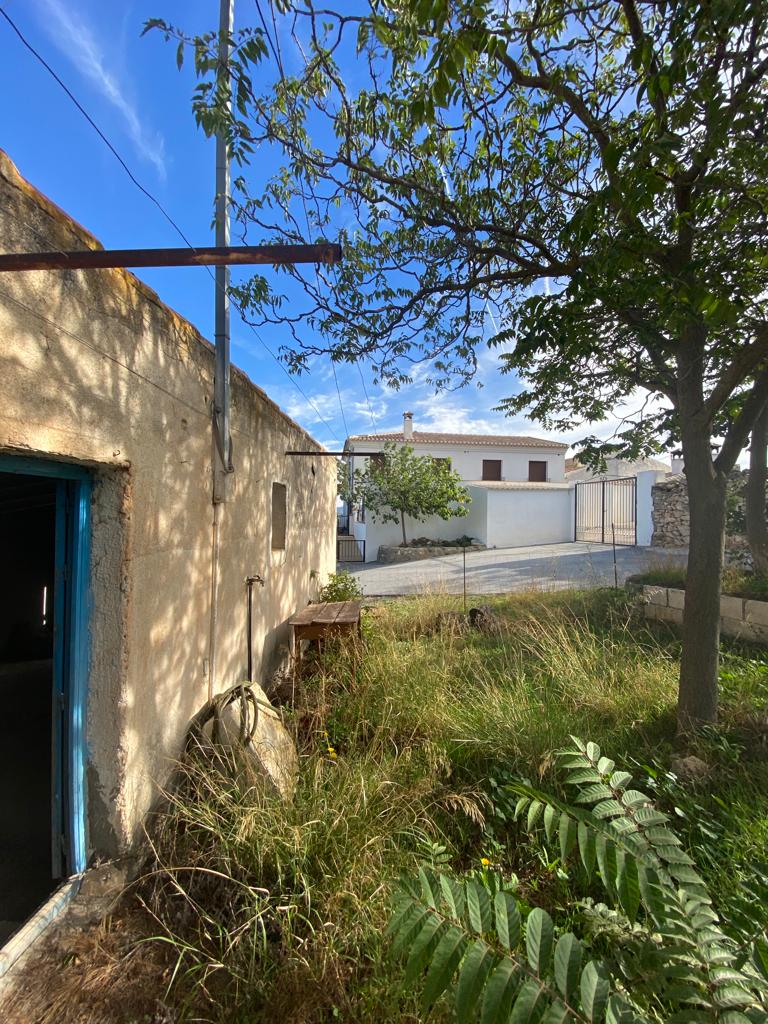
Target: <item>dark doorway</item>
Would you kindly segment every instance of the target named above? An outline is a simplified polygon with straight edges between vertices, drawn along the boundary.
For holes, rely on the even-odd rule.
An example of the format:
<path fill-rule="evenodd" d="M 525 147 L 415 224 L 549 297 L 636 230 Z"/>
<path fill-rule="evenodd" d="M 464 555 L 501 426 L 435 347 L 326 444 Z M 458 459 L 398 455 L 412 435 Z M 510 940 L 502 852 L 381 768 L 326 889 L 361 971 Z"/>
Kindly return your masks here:
<path fill-rule="evenodd" d="M 501 474 L 502 464 L 501 460 L 494 460 L 484 459 L 482 462 L 482 481 L 501 481 Z"/>
<path fill-rule="evenodd" d="M 50 895 L 60 879 L 55 877 L 52 839 L 54 766 L 54 613 L 57 480 L 0 472 L 0 697 L 4 714 L 0 715 L 0 943 L 4 942 Z"/>

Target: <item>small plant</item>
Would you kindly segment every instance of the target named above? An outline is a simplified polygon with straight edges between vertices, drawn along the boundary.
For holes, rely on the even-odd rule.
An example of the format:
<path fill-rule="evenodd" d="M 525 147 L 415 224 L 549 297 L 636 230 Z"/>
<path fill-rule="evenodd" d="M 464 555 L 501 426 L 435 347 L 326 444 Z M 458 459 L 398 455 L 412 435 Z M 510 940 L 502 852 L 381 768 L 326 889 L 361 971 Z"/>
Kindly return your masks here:
<path fill-rule="evenodd" d="M 528 909 L 509 892 L 500 876 L 475 875 L 464 881 L 422 868 L 417 880 L 402 883 L 390 928 L 396 952 L 407 952 L 405 982 L 422 984 L 422 1003 L 427 1010 L 450 988 L 458 1022 L 543 1021 L 624 1024 L 655 1021 L 737 1024 L 768 1020 L 768 951 L 761 908 L 753 906 L 751 934 L 733 938 L 720 923 L 706 885 L 671 826 L 671 820 L 643 793 L 631 787 L 633 778 L 600 753 L 599 746 L 573 738 L 573 746 L 559 753 L 560 765 L 568 770 L 566 783 L 576 789 L 576 806 L 568 805 L 519 781 L 503 787 L 515 803 L 514 815 L 530 834 L 543 830 L 547 841 L 559 847 L 561 864 L 602 890 L 606 903 L 584 900 L 569 911 L 582 910 L 583 936 L 558 928 L 550 915 L 541 908 Z"/>
<path fill-rule="evenodd" d="M 343 570 L 337 573 L 331 573 L 326 584 L 319 591 L 319 600 L 323 602 L 337 602 L 362 598 L 363 594 L 361 586 L 355 577 L 349 571 Z"/>

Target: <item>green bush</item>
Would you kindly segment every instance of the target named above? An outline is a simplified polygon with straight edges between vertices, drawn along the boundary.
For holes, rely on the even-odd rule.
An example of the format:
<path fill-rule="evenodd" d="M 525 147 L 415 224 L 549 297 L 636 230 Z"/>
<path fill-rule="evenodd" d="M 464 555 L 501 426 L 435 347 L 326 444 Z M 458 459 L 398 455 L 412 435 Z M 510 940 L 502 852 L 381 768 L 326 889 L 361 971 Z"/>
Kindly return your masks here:
<path fill-rule="evenodd" d="M 359 599 L 363 596 L 362 588 L 355 577 L 349 571 L 343 570 L 337 573 L 331 573 L 326 584 L 319 591 L 319 600 L 325 602 L 335 602 Z"/>
<path fill-rule="evenodd" d="M 768 946 L 760 902 L 743 905 L 740 921 L 721 925 L 706 884 L 672 827 L 671 818 L 632 785 L 631 774 L 617 770 L 596 745 L 573 738 L 573 746 L 559 753 L 561 767 L 568 769 L 566 783 L 577 791 L 573 806 L 520 782 L 502 787 L 501 799 L 510 799 L 514 816 L 530 834 L 543 832 L 546 843 L 559 849 L 561 865 L 600 893 L 601 902 L 586 898 L 562 910 L 562 929 L 545 910 L 520 903 L 501 876 L 484 872 L 462 880 L 422 868 L 418 878 L 401 884 L 390 929 L 396 951 L 406 953 L 405 982 L 421 986 L 423 1009 L 428 1010 L 450 989 L 458 1022 L 574 1022 L 618 1024 L 655 1021 L 736 1024 L 768 1020 Z"/>

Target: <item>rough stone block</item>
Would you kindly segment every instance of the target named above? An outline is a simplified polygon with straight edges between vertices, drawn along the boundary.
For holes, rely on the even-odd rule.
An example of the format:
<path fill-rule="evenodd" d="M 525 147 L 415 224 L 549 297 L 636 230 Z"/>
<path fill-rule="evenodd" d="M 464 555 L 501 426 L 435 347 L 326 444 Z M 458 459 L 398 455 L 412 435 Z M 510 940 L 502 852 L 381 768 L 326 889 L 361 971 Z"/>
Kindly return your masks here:
<path fill-rule="evenodd" d="M 656 618 L 661 621 L 665 621 L 675 624 L 682 624 L 683 618 L 683 613 L 682 609 L 668 607 L 656 606 Z"/>
<path fill-rule="evenodd" d="M 667 592 L 668 596 L 668 603 L 670 607 L 677 609 L 683 609 L 685 602 L 685 591 L 680 589 L 669 588 Z"/>
<path fill-rule="evenodd" d="M 751 629 L 750 625 L 740 618 L 736 618 L 724 616 L 721 619 L 721 633 L 736 638 L 752 639 Z"/>
<path fill-rule="evenodd" d="M 763 601 L 745 600 L 745 619 L 754 625 L 764 626 L 768 627 L 768 602 Z"/>
<path fill-rule="evenodd" d="M 722 596 L 720 600 L 720 613 L 722 618 L 738 620 L 742 620 L 744 616 L 744 599 L 738 597 L 728 596 Z"/>
<path fill-rule="evenodd" d="M 645 600 L 650 604 L 666 607 L 668 603 L 667 596 L 667 588 L 656 586 L 645 585 L 643 588 L 643 595 Z"/>

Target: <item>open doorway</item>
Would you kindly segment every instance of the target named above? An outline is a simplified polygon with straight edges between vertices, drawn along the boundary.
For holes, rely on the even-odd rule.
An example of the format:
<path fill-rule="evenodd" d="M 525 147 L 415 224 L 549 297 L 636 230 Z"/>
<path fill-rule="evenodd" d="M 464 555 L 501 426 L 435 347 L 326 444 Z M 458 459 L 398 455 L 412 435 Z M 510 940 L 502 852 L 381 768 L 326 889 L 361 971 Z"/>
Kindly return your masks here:
<path fill-rule="evenodd" d="M 53 727 L 54 585 L 57 481 L 45 478 L 0 473 L 0 692 L 4 714 L 0 715 L 0 942 L 4 941 L 51 893 L 59 879 L 53 877 L 52 851 Z"/>
<path fill-rule="evenodd" d="M 83 706 L 87 668 L 87 542 L 90 526 L 90 476 L 78 467 L 0 456 L 0 699 L 3 712 L 0 716 L 0 946 L 45 902 L 63 880 L 84 868 Z"/>

